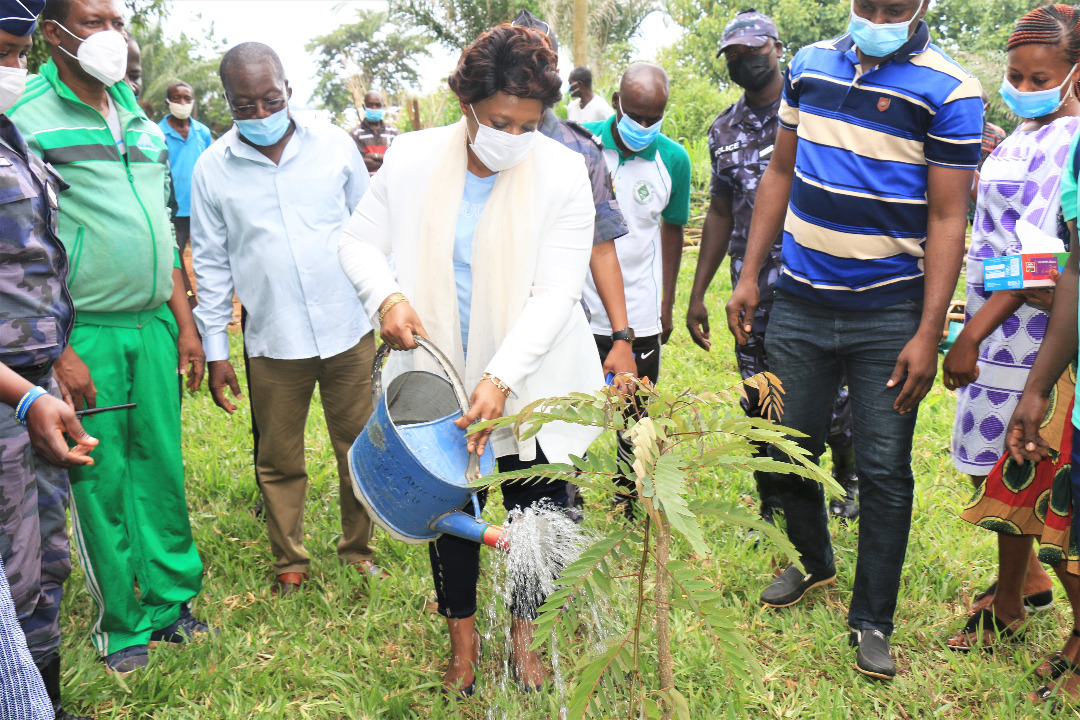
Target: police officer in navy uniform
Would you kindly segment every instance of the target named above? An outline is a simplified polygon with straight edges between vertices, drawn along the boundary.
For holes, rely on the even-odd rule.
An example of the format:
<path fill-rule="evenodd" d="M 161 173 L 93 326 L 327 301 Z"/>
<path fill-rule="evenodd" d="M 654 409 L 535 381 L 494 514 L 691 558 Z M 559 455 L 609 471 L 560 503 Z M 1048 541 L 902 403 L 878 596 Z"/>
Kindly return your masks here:
<path fill-rule="evenodd" d="M 6 115 L 0 114 L 0 364 L 0 530 L 0 553 L 18 620 L 32 659 L 42 679 L 49 703 L 39 710 L 33 706 L 33 697 L 11 698 L 19 709 L 11 717 L 73 719 L 60 709 L 59 613 L 63 583 L 71 571 L 65 511 L 69 489 L 66 466 L 90 463 L 87 453 L 97 441 L 88 437 L 52 376 L 52 365 L 67 344 L 74 318 L 74 308 L 65 283 L 69 263 L 56 231 L 59 191 L 66 186 L 53 169 L 28 150 L 25 140 Z M 46 0 L 0 0 L 0 112 L 12 107 L 22 93 L 32 32 Z M 12 664 L 0 654 L 0 686 L 11 679 Z M 76 448 L 69 451 L 63 440 L 64 431 L 76 440 Z M 0 638 L 0 646 L 10 647 L 10 638 Z M 6 713 L 10 706 L 0 703 Z"/>
<path fill-rule="evenodd" d="M 769 162 L 777 132 L 783 77 L 779 64 L 784 48 L 773 20 L 763 14 L 750 10 L 737 14 L 725 28 L 717 56 L 724 56 L 731 80 L 745 90 L 739 100 L 721 113 L 711 126 L 708 137 L 712 167 L 710 190 L 711 197 L 702 232 L 699 257 L 687 313 L 687 326 L 693 341 L 707 352 L 711 346 L 705 294 L 725 255 L 729 255 L 732 287 L 740 278 L 758 183 Z M 846 497 L 832 501 L 830 511 L 844 520 L 858 515 L 858 507 L 850 407 L 846 388 L 839 390 L 828 441 L 833 457 L 833 474 L 846 490 Z M 753 320 L 753 330 L 746 345 L 735 345 L 736 359 L 743 379 L 770 369 L 765 350 L 765 335 L 772 303 L 772 287 L 780 275 L 782 234 L 776 238 L 759 275 L 760 301 Z M 770 523 L 779 503 L 767 483 L 767 473 L 755 473 L 761 503 L 760 516 Z M 741 402 L 748 416 L 760 416 L 756 390 L 747 387 L 747 398 Z"/>

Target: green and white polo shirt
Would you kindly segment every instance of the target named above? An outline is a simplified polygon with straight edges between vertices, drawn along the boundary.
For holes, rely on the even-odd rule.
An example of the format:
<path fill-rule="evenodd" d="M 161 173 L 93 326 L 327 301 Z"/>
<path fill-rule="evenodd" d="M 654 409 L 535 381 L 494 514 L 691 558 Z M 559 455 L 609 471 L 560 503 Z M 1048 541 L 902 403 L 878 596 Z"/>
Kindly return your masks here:
<path fill-rule="evenodd" d="M 662 261 L 660 234 L 661 221 L 674 225 L 685 225 L 689 218 L 689 200 L 691 180 L 691 167 L 688 154 L 680 144 L 662 135 L 640 152 L 624 155 L 614 142 L 612 131 L 615 117 L 584 125 L 601 139 L 604 146 L 603 155 L 611 176 L 616 198 L 629 230 L 628 234 L 614 240 L 622 273 L 629 324 L 640 338 L 661 333 Z M 591 330 L 596 335 L 610 335 L 613 331 L 590 272 L 583 293 L 583 298 L 591 313 Z"/>

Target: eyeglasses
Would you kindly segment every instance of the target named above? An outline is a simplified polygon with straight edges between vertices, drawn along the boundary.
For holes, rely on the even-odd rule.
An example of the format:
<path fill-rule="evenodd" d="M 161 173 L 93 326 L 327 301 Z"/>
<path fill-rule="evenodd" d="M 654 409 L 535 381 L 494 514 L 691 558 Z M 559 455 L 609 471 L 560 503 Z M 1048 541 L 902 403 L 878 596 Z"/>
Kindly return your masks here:
<path fill-rule="evenodd" d="M 256 115 L 260 106 L 265 109 L 268 113 L 273 114 L 284 108 L 287 102 L 285 97 L 268 100 L 257 100 L 254 104 L 238 105 L 233 105 L 230 100 L 229 104 L 236 119 L 248 119 Z"/>

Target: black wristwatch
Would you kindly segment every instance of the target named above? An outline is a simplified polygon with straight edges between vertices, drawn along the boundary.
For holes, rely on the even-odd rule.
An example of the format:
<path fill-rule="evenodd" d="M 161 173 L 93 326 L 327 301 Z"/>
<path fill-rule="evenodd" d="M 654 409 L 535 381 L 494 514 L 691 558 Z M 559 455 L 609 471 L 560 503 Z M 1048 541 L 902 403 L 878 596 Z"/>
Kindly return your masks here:
<path fill-rule="evenodd" d="M 632 327 L 628 327 L 620 331 L 613 333 L 611 337 L 613 342 L 622 340 L 632 343 L 636 340 L 636 336 Z"/>

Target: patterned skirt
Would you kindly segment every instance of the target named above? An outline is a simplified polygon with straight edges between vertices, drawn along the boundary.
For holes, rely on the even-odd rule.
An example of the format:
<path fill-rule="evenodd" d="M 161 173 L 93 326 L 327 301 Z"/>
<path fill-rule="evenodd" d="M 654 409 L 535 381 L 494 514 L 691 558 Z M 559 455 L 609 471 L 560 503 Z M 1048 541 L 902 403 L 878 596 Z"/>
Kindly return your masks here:
<path fill-rule="evenodd" d="M 1001 457 L 961 514 L 965 521 L 994 532 L 1016 536 L 1031 535 L 1038 538 L 1040 545 L 1038 556 L 1043 563 L 1057 565 L 1064 561 L 1069 573 L 1080 574 L 1080 555 L 1077 550 L 1076 533 L 1072 532 L 1073 496 L 1071 469 L 1073 430 L 1071 418 L 1076 377 L 1075 368 L 1071 367 L 1058 382 L 1051 394 L 1050 408 L 1040 430 L 1041 435 L 1050 440 L 1050 456 L 1038 463 L 1015 463 L 1007 453 Z"/>

